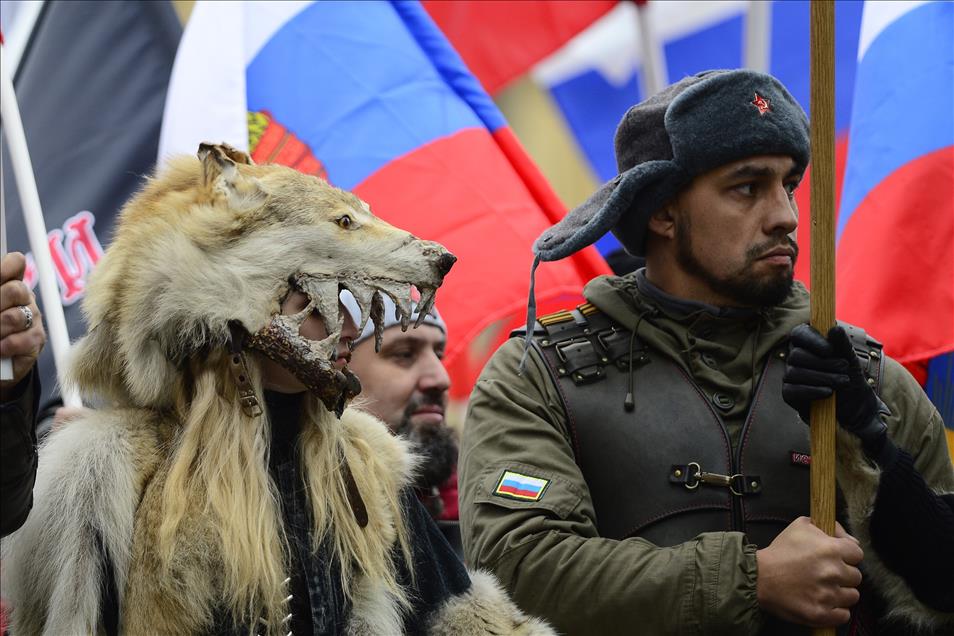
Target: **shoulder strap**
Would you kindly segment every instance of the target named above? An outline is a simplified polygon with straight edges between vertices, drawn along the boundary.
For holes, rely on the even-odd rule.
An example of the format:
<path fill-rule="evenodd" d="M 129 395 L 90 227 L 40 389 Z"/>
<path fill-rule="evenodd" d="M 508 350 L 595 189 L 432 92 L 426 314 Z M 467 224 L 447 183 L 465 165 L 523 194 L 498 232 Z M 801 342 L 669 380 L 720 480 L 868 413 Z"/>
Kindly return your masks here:
<path fill-rule="evenodd" d="M 575 456 L 580 458 L 580 444 L 574 413 L 580 412 L 581 400 L 587 400 L 580 392 L 585 391 L 591 399 L 594 388 L 586 390 L 581 387 L 605 380 L 607 367 L 614 364 L 622 371 L 629 371 L 649 362 L 644 344 L 632 336 L 632 332 L 616 323 L 591 304 L 587 303 L 570 310 L 563 310 L 541 317 L 535 324 L 530 346 L 537 350 L 544 362 L 554 386 L 557 388 L 567 421 Z M 513 331 L 512 336 L 525 336 L 525 329 Z"/>
<path fill-rule="evenodd" d="M 631 332 L 611 319 L 592 304 L 586 303 L 571 310 L 563 310 L 541 317 L 535 325 L 532 340 L 547 364 L 556 383 L 562 378 L 569 377 L 578 386 L 604 379 L 606 366 L 616 364 L 622 371 L 629 368 L 630 349 L 634 354 L 634 364 L 647 361 L 643 343 L 637 339 L 630 339 Z M 525 328 L 513 331 L 510 336 L 525 336 Z"/>

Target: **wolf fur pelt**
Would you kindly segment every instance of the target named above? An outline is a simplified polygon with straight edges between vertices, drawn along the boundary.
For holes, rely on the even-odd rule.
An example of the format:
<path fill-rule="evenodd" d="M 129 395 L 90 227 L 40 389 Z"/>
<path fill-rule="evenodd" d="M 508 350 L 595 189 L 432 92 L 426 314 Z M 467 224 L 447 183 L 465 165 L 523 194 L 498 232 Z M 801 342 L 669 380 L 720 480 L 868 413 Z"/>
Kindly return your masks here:
<path fill-rule="evenodd" d="M 75 347 L 71 375 L 87 402 L 104 405 L 52 433 L 41 449 L 34 508 L 23 528 L 3 541 L 2 594 L 11 602 L 13 634 L 97 634 L 105 576 L 112 575 L 118 597 L 121 634 L 200 634 L 208 631 L 215 612 L 223 610 L 256 633 L 285 633 L 286 559 L 278 495 L 268 473 L 269 414 L 250 412 L 241 404 L 228 345 L 230 321 L 255 334 L 275 315 L 296 274 L 327 278 L 333 298 L 316 298 L 306 311 L 320 311 L 330 338 L 337 340 L 343 318 L 337 314 L 338 287 L 354 287 L 362 312 L 374 318 L 374 293 L 394 294 L 412 284 L 432 292 L 449 266 L 434 263 L 448 253 L 438 245 L 416 238 L 377 219 L 362 201 L 321 181 L 280 166 L 254 166 L 246 155 L 225 146 L 202 146 L 199 159 L 177 158 L 124 207 L 114 239 L 91 279 L 84 305 L 89 331 Z M 371 416 L 349 408 L 337 417 L 311 392 L 303 400 L 299 449 L 316 550 L 323 540 L 341 565 L 341 586 L 351 602 L 351 634 L 399 634 L 411 603 L 394 570 L 394 555 L 411 555 L 400 499 L 411 478 L 414 461 L 406 445 Z M 491 625 L 501 634 L 551 634 L 547 627 L 526 617 L 482 574 L 475 574 L 471 589 L 433 614 L 433 633 L 484 634 Z M 367 509 L 368 524 L 361 528 L 349 498 L 342 464 L 346 463 Z M 260 401 L 264 394 L 258 356 L 246 351 L 248 381 Z"/>
<path fill-rule="evenodd" d="M 919 629 L 935 631 L 945 628 L 954 630 L 954 614 L 937 611 L 918 600 L 902 577 L 887 567 L 879 557 L 872 544 L 870 530 L 870 522 L 880 481 L 881 469 L 867 459 L 860 442 L 855 435 L 838 428 L 837 433 L 837 481 L 845 499 L 847 515 L 851 533 L 859 542 L 864 553 L 864 573 L 886 601 L 888 610 L 886 618 L 900 618 Z"/>

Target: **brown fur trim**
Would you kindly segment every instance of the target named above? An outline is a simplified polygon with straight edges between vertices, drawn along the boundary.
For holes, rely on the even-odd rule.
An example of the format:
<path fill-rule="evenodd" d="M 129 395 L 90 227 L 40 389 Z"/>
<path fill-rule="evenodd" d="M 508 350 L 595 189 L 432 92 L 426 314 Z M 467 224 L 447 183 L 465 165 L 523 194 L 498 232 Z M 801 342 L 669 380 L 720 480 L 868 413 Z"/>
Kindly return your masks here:
<path fill-rule="evenodd" d="M 872 546 L 870 532 L 870 522 L 882 470 L 867 460 L 859 441 L 854 435 L 839 429 L 837 433 L 837 470 L 838 484 L 845 498 L 849 522 L 853 536 L 858 539 L 864 552 L 863 570 L 867 578 L 885 599 L 889 608 L 888 617 L 898 617 L 919 628 L 935 630 L 945 627 L 954 627 L 954 614 L 940 612 L 925 605 L 917 599 L 903 579 L 885 565 Z"/>
<path fill-rule="evenodd" d="M 102 575 L 97 533 L 110 553 L 121 598 L 121 624 L 123 633 L 178 634 L 201 634 L 210 621 L 213 608 L 222 603 L 221 558 L 211 518 L 192 507 L 181 524 L 173 561 L 165 571 L 155 549 L 162 520 L 161 496 L 167 473 L 166 462 L 173 425 L 139 409 L 114 411 L 92 411 L 52 434 L 41 450 L 35 507 L 22 529 L 3 540 L 3 594 L 16 609 L 12 612 L 13 628 L 17 634 L 95 633 L 99 610 Z M 343 425 L 346 443 L 371 513 L 371 522 L 364 532 L 381 534 L 378 544 L 389 548 L 397 539 L 393 516 L 387 513 L 387 499 L 397 503 L 400 491 L 410 483 L 414 462 L 404 442 L 389 434 L 383 423 L 364 413 L 346 410 L 340 422 L 326 413 L 328 427 Z M 370 584 L 358 572 L 352 590 L 355 613 L 352 634 L 395 633 L 390 626 L 399 625 L 403 605 L 386 585 Z M 368 625 L 382 626 L 375 632 L 368 632 Z M 381 560 L 390 559 L 390 551 L 381 553 Z"/>
<path fill-rule="evenodd" d="M 376 582 L 364 577 L 355 587 L 352 599 L 352 613 L 345 634 L 349 636 L 389 636 L 403 633 L 402 607 L 398 601 L 381 582 Z"/>
<path fill-rule="evenodd" d="M 359 409 L 349 408 L 344 412 L 340 421 L 347 437 L 353 440 L 360 440 L 369 446 L 370 456 L 374 458 L 378 469 L 388 475 L 389 490 L 398 492 L 411 485 L 419 458 L 411 450 L 410 444 L 404 439 L 391 434 L 385 424 L 374 416 Z M 353 470 L 359 470 L 358 465 L 352 465 Z"/>
<path fill-rule="evenodd" d="M 201 634 L 211 621 L 214 607 L 222 602 L 221 572 L 222 568 L 218 537 L 211 526 L 209 517 L 198 514 L 195 508 L 190 508 L 181 522 L 174 557 L 167 567 L 161 562 L 157 552 L 158 535 L 162 520 L 161 498 L 168 470 L 161 470 L 148 486 L 137 515 L 135 532 L 131 548 L 131 565 L 128 583 L 124 589 L 121 633 L 136 634 L 177 635 Z"/>
<path fill-rule="evenodd" d="M 555 636 L 556 632 L 541 620 L 527 616 L 519 609 L 502 589 L 494 576 L 484 571 L 470 571 L 472 586 L 466 593 L 452 598 L 441 607 L 431 621 L 428 632 L 432 636 L 478 636 L 487 634 L 521 636 Z"/>

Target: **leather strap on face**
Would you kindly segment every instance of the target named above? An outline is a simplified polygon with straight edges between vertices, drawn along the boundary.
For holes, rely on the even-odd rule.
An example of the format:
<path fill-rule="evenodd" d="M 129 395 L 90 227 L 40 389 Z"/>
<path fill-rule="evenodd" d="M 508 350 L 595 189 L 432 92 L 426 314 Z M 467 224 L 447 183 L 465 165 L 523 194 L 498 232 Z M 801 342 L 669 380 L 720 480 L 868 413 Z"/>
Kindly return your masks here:
<path fill-rule="evenodd" d="M 244 413 L 250 417 L 259 417 L 262 413 L 262 409 L 251 382 L 246 359 L 243 350 L 244 343 L 248 334 L 237 321 L 230 321 L 228 325 L 230 333 L 229 344 L 229 368 L 239 394 L 239 400 Z"/>

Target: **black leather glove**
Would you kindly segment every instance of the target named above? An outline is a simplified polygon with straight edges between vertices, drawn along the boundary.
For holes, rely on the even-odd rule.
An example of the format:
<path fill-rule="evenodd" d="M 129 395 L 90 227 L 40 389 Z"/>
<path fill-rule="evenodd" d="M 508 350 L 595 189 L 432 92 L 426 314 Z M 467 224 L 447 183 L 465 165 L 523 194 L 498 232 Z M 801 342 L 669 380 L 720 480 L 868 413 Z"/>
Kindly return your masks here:
<path fill-rule="evenodd" d="M 829 331 L 827 339 L 809 325 L 803 324 L 794 328 L 790 335 L 790 347 L 783 383 L 782 395 L 785 402 L 798 411 L 803 421 L 808 422 L 811 402 L 836 394 L 836 418 L 840 426 L 859 438 L 867 455 L 883 466 L 894 457 L 895 447 L 887 439 L 887 428 L 881 415 L 888 411 L 867 381 L 845 330 L 837 325 Z"/>

